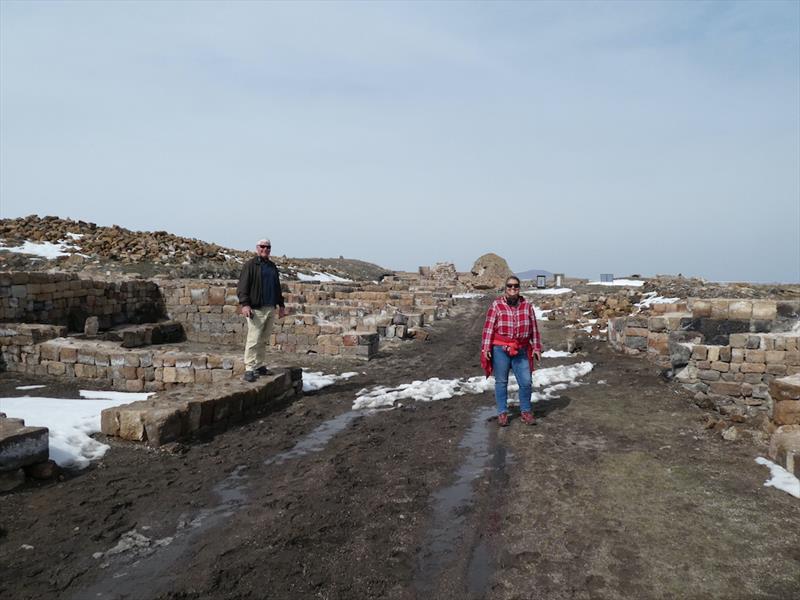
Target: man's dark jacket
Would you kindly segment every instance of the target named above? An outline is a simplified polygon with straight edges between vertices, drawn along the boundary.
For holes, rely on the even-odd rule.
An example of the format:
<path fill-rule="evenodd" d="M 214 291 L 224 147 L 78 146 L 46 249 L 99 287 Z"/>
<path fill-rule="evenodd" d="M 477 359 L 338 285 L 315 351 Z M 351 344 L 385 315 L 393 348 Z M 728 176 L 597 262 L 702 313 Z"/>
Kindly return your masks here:
<path fill-rule="evenodd" d="M 261 268 L 262 262 L 268 263 L 274 267 L 275 279 L 275 288 L 277 296 L 277 300 L 276 305 L 280 307 L 285 306 L 281 290 L 277 268 L 273 262 L 268 260 L 263 261 L 260 257 L 256 256 L 244 264 L 240 276 L 237 288 L 237 295 L 241 306 L 249 306 L 255 308 L 263 306 L 263 298 Z"/>

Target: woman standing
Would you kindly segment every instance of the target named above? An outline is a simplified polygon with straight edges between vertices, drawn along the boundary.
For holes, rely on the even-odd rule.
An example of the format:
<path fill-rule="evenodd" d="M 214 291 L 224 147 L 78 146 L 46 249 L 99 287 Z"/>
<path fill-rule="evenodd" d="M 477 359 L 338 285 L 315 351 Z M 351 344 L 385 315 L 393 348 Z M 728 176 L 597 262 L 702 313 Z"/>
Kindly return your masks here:
<path fill-rule="evenodd" d="M 495 381 L 495 393 L 498 416 L 498 424 L 503 427 L 507 426 L 509 421 L 507 404 L 509 371 L 513 371 L 519 386 L 519 397 L 522 423 L 529 425 L 536 423 L 531 408 L 532 379 L 531 374 L 536 361 L 541 360 L 541 341 L 533 304 L 527 301 L 520 293 L 520 280 L 515 276 L 509 276 L 505 283 L 505 294 L 497 298 L 488 309 L 483 330 L 481 361 L 488 378 L 494 371 Z"/>

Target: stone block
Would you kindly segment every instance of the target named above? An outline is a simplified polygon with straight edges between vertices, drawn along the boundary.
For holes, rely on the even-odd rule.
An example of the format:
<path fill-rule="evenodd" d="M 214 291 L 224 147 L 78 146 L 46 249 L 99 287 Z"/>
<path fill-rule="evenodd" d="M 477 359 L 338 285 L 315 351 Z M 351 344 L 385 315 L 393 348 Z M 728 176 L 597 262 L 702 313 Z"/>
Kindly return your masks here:
<path fill-rule="evenodd" d="M 755 320 L 761 320 L 772 321 L 776 319 L 777 315 L 777 304 L 775 301 L 765 300 L 753 300 L 752 318 Z"/>
<path fill-rule="evenodd" d="M 800 401 L 800 375 L 793 375 L 774 379 L 769 386 L 770 395 L 775 400 L 787 400 Z"/>
<path fill-rule="evenodd" d="M 183 433 L 183 423 L 185 415 L 180 409 L 174 408 L 157 408 L 148 411 L 144 420 L 144 425 L 146 438 L 149 444 L 153 446 L 158 446 L 179 439 Z"/>
<path fill-rule="evenodd" d="M 740 363 L 744 362 L 745 356 L 745 350 L 742 346 L 737 348 L 731 348 L 731 363 Z"/>
<path fill-rule="evenodd" d="M 745 355 L 745 361 L 751 363 L 766 363 L 766 352 L 762 350 L 746 350 Z"/>
<path fill-rule="evenodd" d="M 53 342 L 46 342 L 39 345 L 41 360 L 54 361 L 58 361 L 59 357 L 59 352 L 60 348 L 58 344 Z"/>
<path fill-rule="evenodd" d="M 703 345 L 695 345 L 692 349 L 692 359 L 697 360 L 706 360 L 708 355 L 708 347 Z"/>
<path fill-rule="evenodd" d="M 769 458 L 797 477 L 800 477 L 800 425 L 783 425 L 778 427 L 771 437 L 768 453 Z"/>
<path fill-rule="evenodd" d="M 745 373 L 766 373 L 766 363 L 757 363 L 745 362 L 740 364 L 740 372 Z"/>
<path fill-rule="evenodd" d="M 58 352 L 58 358 L 59 362 L 66 363 L 73 363 L 78 362 L 78 349 L 71 346 L 61 346 Z"/>
<path fill-rule="evenodd" d="M 668 327 L 668 323 L 666 318 L 662 316 L 658 316 L 649 318 L 648 323 L 648 327 L 651 332 L 662 332 L 667 331 Z"/>
<path fill-rule="evenodd" d="M 730 369 L 730 364 L 720 361 L 711 362 L 710 368 L 716 371 L 723 372 L 728 372 Z"/>
<path fill-rule="evenodd" d="M 176 382 L 181 383 L 193 383 L 195 380 L 195 373 L 193 368 L 189 367 L 176 367 Z"/>
<path fill-rule="evenodd" d="M 714 362 L 719 360 L 720 348 L 719 346 L 708 346 L 707 361 Z"/>
<path fill-rule="evenodd" d="M 15 471 L 23 467 L 46 461 L 49 457 L 49 429 L 41 427 L 27 427 L 21 419 L 11 419 L 0 417 L 0 472 L 6 472 Z"/>
<path fill-rule="evenodd" d="M 745 333 L 732 333 L 729 337 L 729 345 L 733 348 L 745 348 L 749 335 Z"/>
<path fill-rule="evenodd" d="M 626 327 L 625 332 L 625 337 L 647 337 L 649 334 L 649 330 L 646 328 L 630 327 Z"/>
<path fill-rule="evenodd" d="M 712 314 L 712 306 L 710 300 L 703 300 L 697 299 L 692 302 L 692 314 L 693 318 L 699 318 L 710 317 Z"/>
<path fill-rule="evenodd" d="M 111 407 L 101 411 L 101 432 L 106 435 L 111 436 L 119 436 L 119 421 L 117 407 Z"/>
<path fill-rule="evenodd" d="M 177 369 L 174 367 L 163 367 L 163 374 L 162 378 L 164 383 L 173 383 L 177 382 Z"/>
<path fill-rule="evenodd" d="M 751 320 L 753 311 L 752 302 L 745 300 L 736 300 L 729 303 L 729 318 L 736 320 Z"/>
<path fill-rule="evenodd" d="M 67 370 L 65 364 L 58 362 L 51 362 L 47 364 L 47 373 L 50 375 L 61 376 L 65 375 Z"/>
<path fill-rule="evenodd" d="M 778 425 L 787 425 L 800 424 L 800 401 L 794 400 L 781 400 L 775 401 L 773 396 L 773 422 Z"/>
<path fill-rule="evenodd" d="M 710 384 L 710 391 L 713 393 L 728 396 L 742 396 L 742 384 L 735 382 L 718 381 Z"/>
<path fill-rule="evenodd" d="M 120 438 L 128 440 L 141 441 L 145 439 L 144 416 L 146 411 L 132 406 L 139 403 L 131 403 L 133 404 L 117 407 L 119 425 L 118 434 Z"/>
<path fill-rule="evenodd" d="M 725 299 L 711 299 L 711 317 L 715 319 L 729 319 L 729 309 L 730 301 Z"/>
<path fill-rule="evenodd" d="M 760 349 L 761 345 L 761 336 L 755 335 L 749 335 L 746 342 L 745 348 L 753 350 L 754 349 Z"/>
<path fill-rule="evenodd" d="M 652 353 L 656 353 L 663 356 L 667 356 L 669 353 L 669 335 L 666 333 L 651 333 L 648 337 L 648 351 Z"/>
<path fill-rule="evenodd" d="M 704 381 L 718 381 L 720 378 L 720 374 L 718 371 L 710 370 L 698 370 L 698 378 Z"/>

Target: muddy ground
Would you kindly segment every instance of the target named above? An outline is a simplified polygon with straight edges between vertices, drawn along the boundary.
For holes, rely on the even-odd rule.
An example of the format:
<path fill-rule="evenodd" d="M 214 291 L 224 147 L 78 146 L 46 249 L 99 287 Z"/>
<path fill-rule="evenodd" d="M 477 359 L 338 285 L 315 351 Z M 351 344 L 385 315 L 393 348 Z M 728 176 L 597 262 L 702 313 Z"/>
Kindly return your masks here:
<path fill-rule="evenodd" d="M 371 363 L 303 363 L 329 373 L 355 369 L 362 373 L 225 433 L 159 449 L 113 440 L 104 460 L 59 482 L 32 484 L 0 497 L 0 599 L 208 599 L 370 598 L 605 599 L 708 598 L 781 600 L 800 597 L 800 500 L 763 485 L 769 472 L 753 460 L 766 451 L 747 442 L 728 442 L 702 427 L 702 413 L 683 390 L 661 379 L 657 369 L 642 360 L 614 354 L 601 342 L 592 342 L 583 356 L 544 360 L 544 367 L 590 359 L 596 366 L 580 386 L 563 391 L 559 398 L 535 405 L 540 424 L 526 428 L 516 419 L 507 429 L 497 429 L 491 392 L 426 403 L 409 401 L 393 411 L 352 413 L 350 408 L 358 390 L 376 384 L 398 384 L 431 377 L 452 378 L 479 375 L 478 348 L 485 302 L 468 303 L 454 319 L 435 323 L 430 341 L 393 344 Z M 544 347 L 557 347 L 564 339 L 564 329 L 544 323 Z M 0 377 L 1 395 L 19 394 L 15 386 L 34 382 L 5 374 Z M 75 389 L 50 383 L 48 394 L 74 395 Z"/>

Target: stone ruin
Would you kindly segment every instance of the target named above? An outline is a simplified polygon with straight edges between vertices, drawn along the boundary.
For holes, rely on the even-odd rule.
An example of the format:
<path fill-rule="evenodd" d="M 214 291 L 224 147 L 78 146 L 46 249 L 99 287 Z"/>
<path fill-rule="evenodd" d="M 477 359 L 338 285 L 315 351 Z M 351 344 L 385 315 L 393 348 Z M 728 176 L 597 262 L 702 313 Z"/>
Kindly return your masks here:
<path fill-rule="evenodd" d="M 597 288 L 572 282 L 573 291 L 569 294 L 532 296 L 536 305 L 547 312 L 547 318 L 562 321 L 569 330 L 566 346 L 569 351 L 579 349 L 585 336 L 605 339 L 618 351 L 647 358 L 661 367 L 665 375 L 694 393 L 694 402 L 708 412 L 705 427 L 716 429 L 729 442 L 747 435 L 757 443 L 768 445 L 768 456 L 796 475 L 800 474 L 800 294 L 791 290 L 774 298 L 756 298 L 747 296 L 770 295 L 747 286 L 717 286 L 683 278 L 658 278 L 643 288 Z M 672 297 L 657 304 L 646 301 L 663 290 Z M 720 297 L 732 291 L 743 297 Z"/>
<path fill-rule="evenodd" d="M 184 279 L 124 280 L 86 277 L 74 273 L 0 272 L 0 370 L 36 376 L 90 381 L 120 391 L 155 393 L 149 399 L 102 411 L 102 433 L 157 446 L 209 429 L 217 430 L 290 400 L 302 393 L 302 371 L 296 367 L 281 369 L 251 385 L 241 381 L 246 322 L 238 313 L 236 281 Z M 431 276 L 400 274 L 384 277 L 380 283 L 368 282 L 329 283 L 288 281 L 282 284 L 289 315 L 276 321 L 271 340 L 273 350 L 285 356 L 315 354 L 333 358 L 372 360 L 382 344 L 405 340 L 424 341 L 429 336 L 425 326 L 448 315 L 455 301 L 452 293 L 465 289 L 449 269 L 436 268 Z M 18 420 L 0 418 L 0 472 L 14 472 L 41 463 L 48 430 L 28 427 Z"/>

